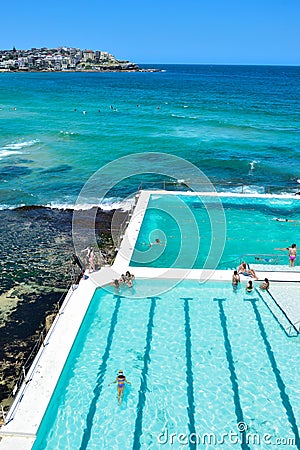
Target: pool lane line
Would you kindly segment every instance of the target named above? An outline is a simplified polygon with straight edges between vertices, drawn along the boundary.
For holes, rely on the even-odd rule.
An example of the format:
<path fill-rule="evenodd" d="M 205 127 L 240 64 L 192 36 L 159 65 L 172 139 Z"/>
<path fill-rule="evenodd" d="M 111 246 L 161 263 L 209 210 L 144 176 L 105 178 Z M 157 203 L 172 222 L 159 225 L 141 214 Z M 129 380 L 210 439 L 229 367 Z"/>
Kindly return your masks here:
<path fill-rule="evenodd" d="M 294 329 L 296 335 L 289 334 L 288 332 L 272 310 L 269 306 L 267 302 L 265 300 L 261 292 L 259 292 L 256 288 L 255 290 L 261 299 L 267 307 L 279 325 L 283 330 L 287 336 L 288 337 L 297 337 L 299 334 L 299 332 L 294 325 L 285 312 L 271 293 L 269 289 L 266 290 L 266 292 L 273 301 L 277 308 L 278 308 L 289 324 L 289 329 Z"/>
<path fill-rule="evenodd" d="M 187 410 L 189 421 L 188 425 L 190 438 L 189 441 L 189 446 L 190 450 L 198 448 L 197 447 L 196 443 L 192 441 L 192 436 L 196 436 L 195 417 L 195 409 L 194 386 L 194 382 L 192 362 L 192 355 L 191 350 L 192 346 L 191 337 L 190 310 L 189 312 L 189 300 L 192 300 L 192 298 L 182 298 L 184 301 L 185 327 L 185 331 L 186 339 L 185 343 L 186 351 L 186 371 L 187 393 L 188 405 Z"/>
<path fill-rule="evenodd" d="M 227 325 L 227 318 L 224 310 L 223 303 L 227 299 L 220 299 L 214 298 L 214 301 L 218 302 L 219 310 L 220 321 L 223 333 L 224 339 L 224 344 L 228 366 L 230 373 L 230 377 L 233 393 L 233 397 L 237 422 L 238 430 L 239 428 L 239 424 L 245 424 L 240 398 L 238 381 L 236 373 L 231 344 L 230 342 Z M 245 441 L 246 436 L 244 431 L 240 431 L 241 437 L 241 448 L 244 450 L 250 450 L 250 448 Z"/>
<path fill-rule="evenodd" d="M 282 378 L 270 343 L 268 339 L 266 331 L 264 326 L 262 320 L 260 313 L 256 304 L 257 299 L 246 299 L 251 303 L 255 316 L 259 329 L 262 339 L 263 340 L 270 363 L 275 376 L 276 382 L 279 390 L 282 403 L 285 409 L 288 420 L 291 426 L 293 432 L 295 436 L 295 444 L 297 449 L 300 450 L 300 440 L 299 431 L 296 420 L 290 400 L 288 395 L 286 392 L 286 387 Z"/>
<path fill-rule="evenodd" d="M 141 444 L 140 439 L 142 434 L 143 418 L 143 410 L 145 405 L 146 399 L 146 393 L 148 389 L 147 379 L 150 360 L 150 355 L 152 338 L 152 334 L 154 323 L 154 317 L 156 306 L 156 301 L 160 297 L 148 297 L 151 301 L 149 313 L 149 317 L 147 326 L 147 330 L 145 350 L 144 357 L 143 356 L 144 363 L 141 375 L 141 380 L 140 387 L 138 395 L 138 402 L 136 410 L 137 411 L 133 441 L 133 450 L 138 450 L 141 448 Z"/>
<path fill-rule="evenodd" d="M 83 433 L 81 444 L 79 450 L 85 450 L 88 446 L 91 435 L 93 424 L 94 416 L 96 411 L 97 403 L 102 391 L 103 383 L 107 367 L 107 363 L 109 358 L 114 333 L 118 318 L 119 308 L 120 310 L 121 300 L 122 296 L 116 295 L 115 296 L 117 299 L 115 307 L 111 319 L 110 328 L 107 337 L 107 341 L 106 346 L 98 372 L 96 385 L 93 391 L 94 395 L 90 405 L 86 420 L 86 426 Z"/>

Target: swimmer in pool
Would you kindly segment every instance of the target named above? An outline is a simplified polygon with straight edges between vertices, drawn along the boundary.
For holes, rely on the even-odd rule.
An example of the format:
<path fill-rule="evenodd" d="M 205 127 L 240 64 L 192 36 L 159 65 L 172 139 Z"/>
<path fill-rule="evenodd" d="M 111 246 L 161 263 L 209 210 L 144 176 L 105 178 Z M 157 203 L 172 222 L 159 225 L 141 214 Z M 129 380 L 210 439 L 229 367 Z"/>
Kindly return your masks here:
<path fill-rule="evenodd" d="M 150 247 L 152 247 L 154 245 L 160 245 L 161 243 L 160 239 L 156 238 L 154 242 L 152 243 L 150 243 Z"/>
<path fill-rule="evenodd" d="M 260 289 L 264 290 L 268 290 L 269 288 L 270 283 L 269 282 L 268 278 L 265 278 L 263 283 L 261 283 L 260 288 Z"/>
<path fill-rule="evenodd" d="M 240 277 L 237 271 L 238 270 L 235 270 L 232 276 L 232 285 L 234 289 L 237 289 L 238 285 L 240 282 Z"/>
<path fill-rule="evenodd" d="M 249 280 L 246 286 L 246 290 L 249 294 L 250 293 L 253 291 L 253 284 L 252 280 Z"/>
<path fill-rule="evenodd" d="M 116 378 L 112 383 L 114 384 L 117 383 L 118 402 L 120 404 L 121 404 L 123 399 L 125 386 L 125 383 L 130 385 L 132 384 L 128 381 L 127 380 L 125 375 L 124 375 L 122 370 L 119 370 L 118 374 Z M 107 385 L 110 386 L 110 384 Z"/>

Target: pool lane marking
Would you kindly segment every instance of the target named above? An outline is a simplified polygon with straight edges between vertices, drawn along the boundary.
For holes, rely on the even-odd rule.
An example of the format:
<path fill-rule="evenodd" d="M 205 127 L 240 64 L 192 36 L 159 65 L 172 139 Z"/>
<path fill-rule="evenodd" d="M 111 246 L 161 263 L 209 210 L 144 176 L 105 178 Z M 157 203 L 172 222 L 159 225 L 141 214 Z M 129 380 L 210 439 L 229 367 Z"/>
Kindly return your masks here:
<path fill-rule="evenodd" d="M 224 310 L 223 303 L 227 299 L 220 299 L 214 298 L 214 301 L 218 302 L 219 310 L 220 321 L 223 333 L 224 339 L 224 344 L 228 366 L 230 373 L 230 377 L 233 393 L 233 397 L 237 422 L 237 424 L 244 423 L 244 418 L 240 400 L 238 380 L 237 378 L 233 356 L 232 349 L 229 337 L 227 325 L 227 318 Z M 246 436 L 244 432 L 240 432 L 241 434 L 241 448 L 244 450 L 250 450 L 250 448 L 245 441 Z"/>
<path fill-rule="evenodd" d="M 154 317 L 156 306 L 156 301 L 160 297 L 148 297 L 151 301 L 149 313 L 149 317 L 147 326 L 147 330 L 145 350 L 144 357 L 143 356 L 144 363 L 141 375 L 141 380 L 140 387 L 138 395 L 138 402 L 136 410 L 137 411 L 133 441 L 133 450 L 137 450 L 141 448 L 141 444 L 140 439 L 142 434 L 143 418 L 143 410 L 145 405 L 146 399 L 146 393 L 148 389 L 147 380 L 149 366 L 153 327 L 154 325 Z"/>
<path fill-rule="evenodd" d="M 196 443 L 192 441 L 192 436 L 196 436 L 195 419 L 195 409 L 194 386 L 194 382 L 192 362 L 192 355 L 191 350 L 192 346 L 191 337 L 191 325 L 190 321 L 189 300 L 192 300 L 192 298 L 182 298 L 184 301 L 185 325 L 185 331 L 186 339 L 185 343 L 186 351 L 186 371 L 187 393 L 188 405 L 187 410 L 189 421 L 188 425 L 189 431 L 189 449 L 196 449 Z"/>
<path fill-rule="evenodd" d="M 282 378 L 270 343 L 268 339 L 266 331 L 264 326 L 262 320 L 260 313 L 256 304 L 257 299 L 246 299 L 251 303 L 256 319 L 261 336 L 265 346 L 266 352 L 268 356 L 272 369 L 273 370 L 284 408 L 285 408 L 287 417 L 290 424 L 293 432 L 295 436 L 295 442 L 296 448 L 300 450 L 300 440 L 299 431 L 296 420 L 290 400 L 288 395 L 286 392 L 286 387 Z"/>
<path fill-rule="evenodd" d="M 106 346 L 98 372 L 96 385 L 93 391 L 94 395 L 90 405 L 86 420 L 86 426 L 84 430 L 80 447 L 80 450 L 85 450 L 88 446 L 91 435 L 92 428 L 98 400 L 101 394 L 104 378 L 106 371 L 107 367 L 107 363 L 109 358 L 114 333 L 117 322 L 121 301 L 122 296 L 116 295 L 113 296 L 117 298 L 116 304 L 112 315 L 111 320 L 109 332 L 107 336 L 107 341 Z"/>

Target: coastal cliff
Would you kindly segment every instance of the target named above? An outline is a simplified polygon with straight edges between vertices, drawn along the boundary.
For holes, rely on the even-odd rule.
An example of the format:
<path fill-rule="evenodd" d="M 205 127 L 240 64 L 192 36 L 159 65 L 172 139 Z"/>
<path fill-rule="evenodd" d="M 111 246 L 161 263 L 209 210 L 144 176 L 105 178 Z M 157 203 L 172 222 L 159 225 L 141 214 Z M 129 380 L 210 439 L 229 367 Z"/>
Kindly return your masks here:
<path fill-rule="evenodd" d="M 110 53 L 105 51 L 95 50 L 82 50 L 78 48 L 69 47 L 47 48 L 32 48 L 29 50 L 17 50 L 15 47 L 11 50 L 0 50 L 0 71 L 5 72 L 58 72 L 62 71 L 67 72 L 105 72 L 109 71 L 142 72 L 155 72 L 159 69 L 141 69 L 136 63 L 126 60 L 120 60 Z"/>

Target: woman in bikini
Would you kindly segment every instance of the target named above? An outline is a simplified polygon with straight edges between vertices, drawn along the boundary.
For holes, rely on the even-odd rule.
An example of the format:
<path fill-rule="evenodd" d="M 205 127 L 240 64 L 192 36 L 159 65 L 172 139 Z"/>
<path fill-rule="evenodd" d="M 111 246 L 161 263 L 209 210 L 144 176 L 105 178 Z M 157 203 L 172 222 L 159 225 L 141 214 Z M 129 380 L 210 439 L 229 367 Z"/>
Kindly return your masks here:
<path fill-rule="evenodd" d="M 297 253 L 296 244 L 292 244 L 290 247 L 282 248 L 275 248 L 275 250 L 280 250 L 284 251 L 288 250 L 289 254 L 289 259 L 291 268 L 292 267 L 294 267 L 295 262 Z"/>
<path fill-rule="evenodd" d="M 296 250 L 296 244 L 292 244 L 290 248 L 288 248 L 289 254 L 290 266 L 293 267 L 294 267 L 295 262 L 296 258 L 297 251 Z"/>
<path fill-rule="evenodd" d="M 119 405 L 120 403 L 121 405 L 124 394 L 125 384 L 126 383 L 130 385 L 132 384 L 128 381 L 127 380 L 125 375 L 124 375 L 122 370 L 119 370 L 118 374 L 116 378 L 112 383 L 117 383 L 118 401 Z M 110 385 L 111 384 L 107 385 L 110 386 Z"/>

